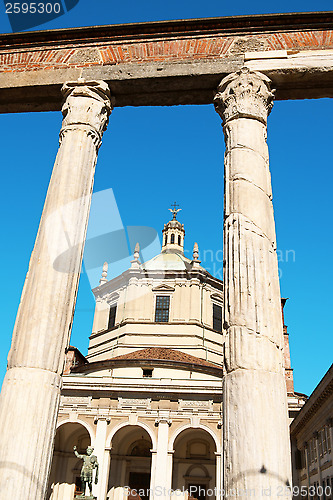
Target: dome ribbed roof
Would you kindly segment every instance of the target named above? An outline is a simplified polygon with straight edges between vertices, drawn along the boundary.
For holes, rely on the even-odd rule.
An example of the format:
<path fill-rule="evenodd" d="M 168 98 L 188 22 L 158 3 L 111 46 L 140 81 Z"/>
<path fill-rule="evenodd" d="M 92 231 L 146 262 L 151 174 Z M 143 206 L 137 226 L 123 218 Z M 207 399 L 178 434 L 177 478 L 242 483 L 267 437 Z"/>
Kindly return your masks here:
<path fill-rule="evenodd" d="M 191 260 L 186 257 L 180 253 L 171 251 L 164 251 L 146 262 L 142 264 L 142 268 L 147 271 L 152 270 L 191 270 Z"/>

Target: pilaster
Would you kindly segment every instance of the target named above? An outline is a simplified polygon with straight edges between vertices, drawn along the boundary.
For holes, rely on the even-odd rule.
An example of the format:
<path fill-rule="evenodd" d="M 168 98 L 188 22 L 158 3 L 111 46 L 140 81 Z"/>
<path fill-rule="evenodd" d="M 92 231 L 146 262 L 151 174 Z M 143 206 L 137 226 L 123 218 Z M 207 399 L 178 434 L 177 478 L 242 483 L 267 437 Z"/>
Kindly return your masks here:
<path fill-rule="evenodd" d="M 310 484 L 311 484 L 310 479 L 310 473 L 309 454 L 309 450 L 308 443 L 306 442 L 304 443 L 305 457 L 306 472 L 307 482 L 307 487 L 309 492 Z"/>
<path fill-rule="evenodd" d="M 319 481 L 319 485 L 322 485 L 322 478 L 321 463 L 321 459 L 319 451 L 319 445 L 318 441 L 319 433 L 317 432 L 316 431 L 313 435 L 315 451 L 317 463 L 318 477 Z"/>
<path fill-rule="evenodd" d="M 94 492 L 98 499 L 106 498 L 105 497 L 106 492 L 105 492 L 109 475 L 109 468 L 108 457 L 109 453 L 106 449 L 106 443 L 107 427 L 110 421 L 105 418 L 98 418 L 97 423 L 96 433 L 96 437 L 94 449 L 94 453 L 97 457 L 99 465 L 99 480 L 97 485 L 94 485 Z"/>
<path fill-rule="evenodd" d="M 151 486 L 152 493 L 151 500 L 158 499 L 166 500 L 170 498 L 170 494 L 172 474 L 172 454 L 168 454 L 168 449 L 169 429 L 171 422 L 168 417 L 168 412 L 163 412 L 155 422 L 155 424 L 158 428 L 157 449 L 152 451 Z"/>

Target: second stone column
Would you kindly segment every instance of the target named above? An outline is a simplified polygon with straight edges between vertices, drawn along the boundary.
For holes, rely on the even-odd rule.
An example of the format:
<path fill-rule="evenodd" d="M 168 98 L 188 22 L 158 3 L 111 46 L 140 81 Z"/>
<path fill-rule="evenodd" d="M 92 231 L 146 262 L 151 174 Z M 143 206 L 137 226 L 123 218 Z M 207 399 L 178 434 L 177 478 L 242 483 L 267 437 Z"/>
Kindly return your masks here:
<path fill-rule="evenodd" d="M 283 361 L 283 335 L 275 231 L 268 152 L 266 141 L 266 122 L 273 103 L 273 94 L 270 88 L 270 80 L 264 75 L 244 68 L 238 72 L 230 75 L 221 82 L 214 100 L 216 109 L 223 121 L 226 146 L 225 162 L 224 249 L 224 327 L 227 335 L 225 349 L 226 376 L 224 382 L 224 494 L 239 498 L 268 496 L 272 498 L 289 497 L 288 486 L 291 480 L 288 423 Z"/>

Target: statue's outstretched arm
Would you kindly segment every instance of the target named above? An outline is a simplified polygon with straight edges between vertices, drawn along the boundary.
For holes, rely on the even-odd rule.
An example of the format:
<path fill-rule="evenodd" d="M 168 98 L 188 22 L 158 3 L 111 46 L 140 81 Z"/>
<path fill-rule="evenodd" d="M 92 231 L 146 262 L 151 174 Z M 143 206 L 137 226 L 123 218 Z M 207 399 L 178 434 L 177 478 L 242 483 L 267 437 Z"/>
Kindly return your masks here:
<path fill-rule="evenodd" d="M 75 445 L 73 448 L 74 454 L 75 454 L 77 458 L 82 459 L 84 458 L 84 455 L 79 454 L 77 451 L 77 449 Z"/>

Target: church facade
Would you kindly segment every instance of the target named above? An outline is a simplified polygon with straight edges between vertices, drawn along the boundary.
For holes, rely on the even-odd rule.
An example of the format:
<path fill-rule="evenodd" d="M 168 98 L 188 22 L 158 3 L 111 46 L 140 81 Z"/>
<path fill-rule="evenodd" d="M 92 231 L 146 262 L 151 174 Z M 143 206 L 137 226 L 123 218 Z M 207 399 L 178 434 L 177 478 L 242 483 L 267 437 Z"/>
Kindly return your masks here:
<path fill-rule="evenodd" d="M 116 278 L 109 280 L 105 263 L 99 286 L 93 289 L 96 305 L 93 328 L 86 358 L 73 346 L 68 349 L 48 494 L 49 500 L 72 500 L 75 494 L 80 494 L 80 475 L 81 463 L 73 454 L 73 446 L 77 446 L 79 453 L 84 453 L 87 446 L 92 445 L 99 464 L 99 480 L 93 491 L 98 500 L 122 500 L 137 493 L 142 500 L 161 498 L 195 498 L 199 500 L 220 499 L 223 492 L 223 422 L 222 417 L 224 366 L 223 301 L 223 282 L 213 276 L 200 265 L 198 245 L 194 244 L 192 260 L 184 256 L 184 227 L 177 219 L 177 210 L 173 209 L 173 219 L 164 225 L 161 253 L 145 263 L 140 263 L 140 246 L 136 246 L 130 268 Z M 284 326 L 284 356 L 289 415 L 293 419 L 305 399 L 294 392 L 289 352 L 288 331 Z"/>

